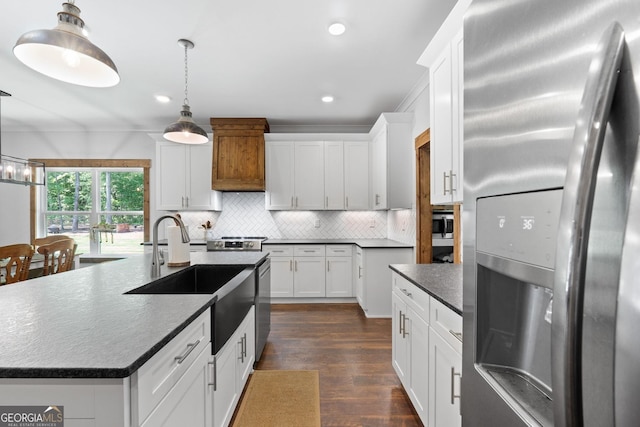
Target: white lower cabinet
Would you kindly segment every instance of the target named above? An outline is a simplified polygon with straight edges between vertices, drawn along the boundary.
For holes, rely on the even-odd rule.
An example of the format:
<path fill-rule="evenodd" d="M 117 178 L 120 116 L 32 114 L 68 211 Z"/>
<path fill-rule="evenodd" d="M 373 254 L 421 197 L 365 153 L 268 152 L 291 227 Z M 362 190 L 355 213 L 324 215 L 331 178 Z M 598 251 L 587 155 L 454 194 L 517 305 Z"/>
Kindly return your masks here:
<path fill-rule="evenodd" d="M 167 426 L 184 426 L 187 419 L 189 426 L 200 427 L 208 427 L 212 425 L 212 389 L 209 385 L 209 361 L 211 357 L 211 344 L 209 343 L 200 353 L 193 363 L 141 425 L 141 427 Z"/>
<path fill-rule="evenodd" d="M 429 392 L 427 355 L 429 347 L 429 330 L 428 321 L 417 314 L 426 312 L 428 317 L 429 303 L 428 296 L 416 293 L 413 285 L 409 286 L 394 276 L 394 288 L 392 294 L 393 317 L 392 322 L 393 331 L 392 340 L 392 361 L 394 369 L 399 377 L 416 411 L 423 422 L 427 417 L 428 400 Z M 413 298 L 414 296 L 427 298 Z"/>
<path fill-rule="evenodd" d="M 352 245 L 340 245 L 332 246 L 326 245 L 326 297 L 353 297 L 353 292 L 352 287 L 353 280 Z"/>
<path fill-rule="evenodd" d="M 453 427 L 461 425 L 460 404 L 461 367 L 462 363 L 462 344 L 461 339 L 462 321 L 461 316 L 398 274 L 393 272 L 392 304 L 393 308 L 392 329 L 392 365 L 423 424 L 432 427 Z"/>
<path fill-rule="evenodd" d="M 370 247 L 362 248 L 358 246 L 356 250 L 356 297 L 366 316 L 371 318 L 376 317 L 389 318 L 392 314 L 391 300 L 390 296 L 392 276 L 389 264 L 407 264 L 412 262 L 413 256 L 413 247 Z"/>
<path fill-rule="evenodd" d="M 263 250 L 268 253 L 271 260 L 271 298 L 331 298 L 344 297 L 349 298 L 353 296 L 353 278 L 352 245 L 308 245 L 264 245 Z"/>
<path fill-rule="evenodd" d="M 214 357 L 214 364 L 213 399 L 214 405 L 213 412 L 213 427 L 227 427 L 230 422 L 245 384 L 252 370 L 255 359 L 255 311 L 253 306 L 240 326 L 219 352 Z"/>

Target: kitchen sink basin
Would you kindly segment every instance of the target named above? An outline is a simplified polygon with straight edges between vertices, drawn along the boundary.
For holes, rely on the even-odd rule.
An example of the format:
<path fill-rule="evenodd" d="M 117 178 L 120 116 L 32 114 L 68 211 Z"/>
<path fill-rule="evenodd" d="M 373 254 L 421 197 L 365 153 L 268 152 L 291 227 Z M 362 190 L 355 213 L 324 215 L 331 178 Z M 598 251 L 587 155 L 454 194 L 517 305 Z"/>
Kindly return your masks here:
<path fill-rule="evenodd" d="M 216 292 L 240 273 L 247 268 L 243 266 L 195 265 L 127 292 L 125 294 L 212 294 Z"/>
<path fill-rule="evenodd" d="M 215 302 L 212 307 L 211 315 L 212 327 L 212 354 L 216 354 L 221 349 L 241 323 L 255 301 L 255 268 L 246 266 L 195 265 L 127 292 L 125 294 L 208 294 L 215 295 Z"/>

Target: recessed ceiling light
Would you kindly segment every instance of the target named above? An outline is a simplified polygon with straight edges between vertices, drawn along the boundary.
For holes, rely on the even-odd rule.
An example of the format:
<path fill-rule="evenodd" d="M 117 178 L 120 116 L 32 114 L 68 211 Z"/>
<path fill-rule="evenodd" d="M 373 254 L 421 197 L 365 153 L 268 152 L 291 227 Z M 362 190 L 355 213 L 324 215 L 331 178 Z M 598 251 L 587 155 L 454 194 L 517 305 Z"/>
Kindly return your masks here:
<path fill-rule="evenodd" d="M 326 103 L 330 103 L 334 101 L 334 97 L 330 95 L 326 95 L 321 98 L 322 102 Z"/>
<path fill-rule="evenodd" d="M 346 27 L 343 23 L 337 22 L 330 24 L 328 28 L 328 32 L 332 35 L 336 36 L 341 35 L 346 31 Z"/>
<path fill-rule="evenodd" d="M 172 100 L 171 99 L 169 96 L 163 95 L 156 95 L 155 98 L 158 101 L 156 102 L 164 103 L 168 103 Z"/>

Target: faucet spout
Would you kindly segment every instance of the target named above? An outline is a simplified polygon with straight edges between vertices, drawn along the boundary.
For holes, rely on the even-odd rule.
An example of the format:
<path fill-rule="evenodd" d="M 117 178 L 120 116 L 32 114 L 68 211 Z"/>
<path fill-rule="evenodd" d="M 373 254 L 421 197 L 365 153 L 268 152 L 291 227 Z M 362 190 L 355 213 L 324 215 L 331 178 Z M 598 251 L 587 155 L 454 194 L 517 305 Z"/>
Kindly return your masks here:
<path fill-rule="evenodd" d="M 176 225 L 180 226 L 182 242 L 186 243 L 190 241 L 189 235 L 183 222 L 178 216 L 170 215 L 163 215 L 156 220 L 153 226 L 152 254 L 151 277 L 160 277 L 161 267 L 165 260 L 161 260 L 158 248 L 158 227 L 160 222 L 165 219 L 173 219 Z"/>

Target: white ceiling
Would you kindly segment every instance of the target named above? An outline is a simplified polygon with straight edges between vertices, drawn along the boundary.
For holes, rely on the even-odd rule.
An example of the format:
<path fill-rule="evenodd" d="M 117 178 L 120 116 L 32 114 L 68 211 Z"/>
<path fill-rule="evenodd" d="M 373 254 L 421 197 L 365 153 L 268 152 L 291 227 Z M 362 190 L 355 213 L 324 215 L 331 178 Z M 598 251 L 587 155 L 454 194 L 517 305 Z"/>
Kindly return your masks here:
<path fill-rule="evenodd" d="M 178 118 L 184 96 L 184 50 L 176 42 L 182 37 L 195 42 L 195 48 L 189 51 L 189 102 L 196 122 L 210 132 L 209 117 L 266 117 L 273 128 L 323 126 L 355 129 L 370 126 L 381 112 L 394 111 L 427 70 L 415 63 L 454 4 L 455 0 L 122 0 L 99 1 L 75 0 L 91 33 L 89 38 L 112 58 L 119 70 L 122 82 L 113 88 L 86 88 L 53 80 L 27 68 L 14 57 L 12 50 L 16 40 L 28 30 L 54 28 L 63 0 L 2 1 L 0 17 L 0 89 L 13 94 L 2 98 L 2 131 L 159 131 Z M 329 35 L 325 28 L 335 19 L 348 25 L 346 33 L 338 37 Z M 155 93 L 172 96 L 170 104 L 158 104 L 154 98 Z M 319 98 L 327 94 L 335 96 L 335 103 L 323 104 Z"/>

